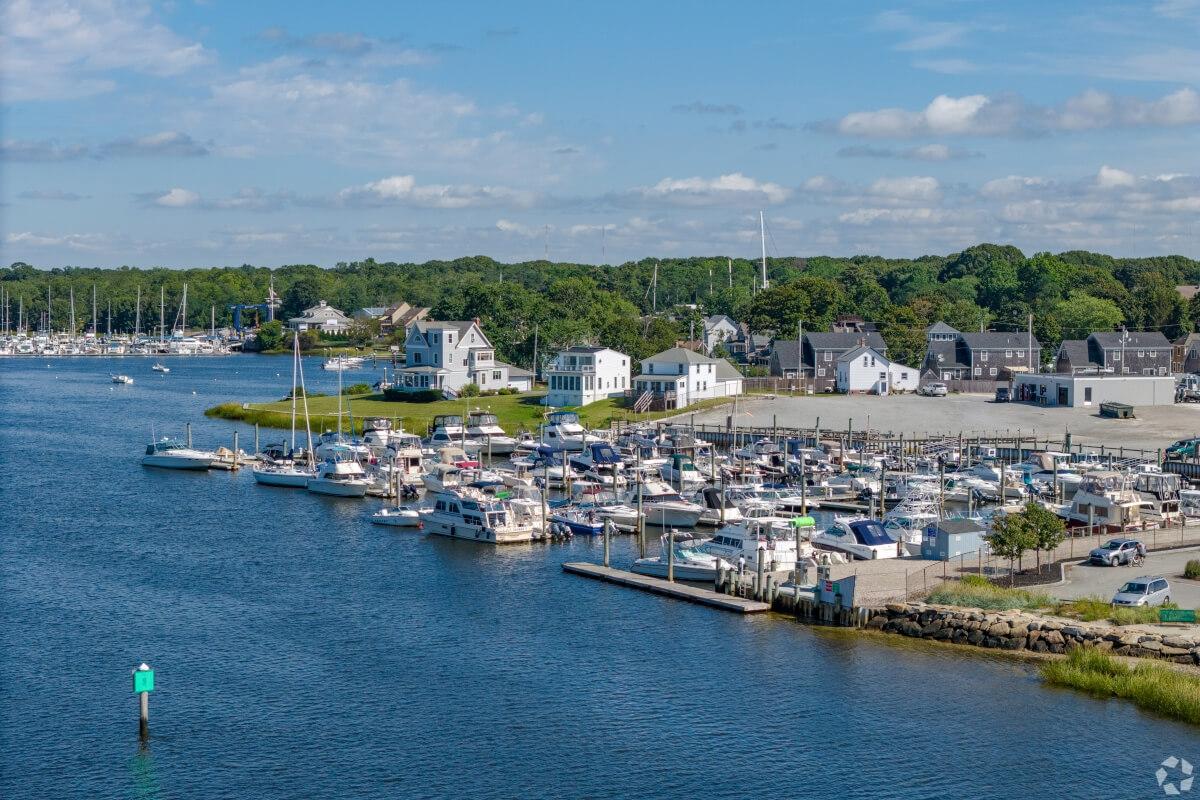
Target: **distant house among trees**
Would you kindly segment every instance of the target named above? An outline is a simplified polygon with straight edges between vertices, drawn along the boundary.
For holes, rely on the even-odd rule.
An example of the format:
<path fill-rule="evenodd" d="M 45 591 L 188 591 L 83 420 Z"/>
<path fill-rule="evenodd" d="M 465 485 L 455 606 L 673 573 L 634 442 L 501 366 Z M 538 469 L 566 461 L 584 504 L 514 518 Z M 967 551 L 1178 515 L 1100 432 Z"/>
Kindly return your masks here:
<path fill-rule="evenodd" d="M 354 313 L 356 319 L 379 321 L 380 333 L 385 336 L 400 330 L 406 330 L 409 324 L 415 321 L 426 319 L 430 313 L 430 309 L 425 307 L 414 307 L 403 301 L 389 306 L 379 307 L 365 307 Z"/>
<path fill-rule="evenodd" d="M 1086 340 L 1064 340 L 1060 346 L 1055 363 L 1055 371 L 1060 373 L 1103 372 L 1138 375 L 1168 375 L 1171 370 L 1174 347 L 1160 331 L 1140 332 L 1116 331 L 1092 333 Z"/>
<path fill-rule="evenodd" d="M 301 315 L 288 319 L 288 327 L 297 332 L 312 331 L 328 334 L 338 334 L 343 333 L 349 328 L 351 321 L 343 312 L 328 305 L 326 301 L 322 300 L 315 306 L 305 309 Z"/>

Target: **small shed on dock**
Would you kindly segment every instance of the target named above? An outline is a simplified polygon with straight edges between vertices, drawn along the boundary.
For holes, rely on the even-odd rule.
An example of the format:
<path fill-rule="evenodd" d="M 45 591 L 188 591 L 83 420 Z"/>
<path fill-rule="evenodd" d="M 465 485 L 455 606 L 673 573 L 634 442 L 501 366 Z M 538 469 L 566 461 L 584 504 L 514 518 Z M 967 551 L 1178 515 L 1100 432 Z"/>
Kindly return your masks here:
<path fill-rule="evenodd" d="M 921 547 L 921 557 L 928 560 L 949 560 L 964 555 L 976 553 L 987 545 L 984 539 L 986 529 L 983 523 L 973 519 L 961 518 L 959 519 L 945 519 L 927 526 L 924 530 Z"/>

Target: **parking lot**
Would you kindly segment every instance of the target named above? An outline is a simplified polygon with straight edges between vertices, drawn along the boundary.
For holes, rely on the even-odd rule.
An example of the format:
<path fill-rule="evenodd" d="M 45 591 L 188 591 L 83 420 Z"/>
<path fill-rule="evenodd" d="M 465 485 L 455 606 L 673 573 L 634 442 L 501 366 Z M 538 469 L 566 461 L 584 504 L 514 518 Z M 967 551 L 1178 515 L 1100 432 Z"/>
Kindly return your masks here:
<path fill-rule="evenodd" d="M 1078 563 L 1067 567 L 1066 573 L 1067 583 L 1049 587 L 1045 590 L 1053 596 L 1062 599 L 1070 599 L 1088 596 L 1097 596 L 1108 601 L 1123 583 L 1134 578 L 1146 576 L 1161 576 L 1166 578 L 1171 586 L 1171 600 L 1183 608 L 1200 609 L 1200 582 L 1181 578 L 1186 561 L 1200 557 L 1200 548 L 1193 547 L 1184 549 L 1168 551 L 1151 551 L 1147 557 L 1145 567 L 1136 568 L 1128 566 L 1110 567 Z"/>

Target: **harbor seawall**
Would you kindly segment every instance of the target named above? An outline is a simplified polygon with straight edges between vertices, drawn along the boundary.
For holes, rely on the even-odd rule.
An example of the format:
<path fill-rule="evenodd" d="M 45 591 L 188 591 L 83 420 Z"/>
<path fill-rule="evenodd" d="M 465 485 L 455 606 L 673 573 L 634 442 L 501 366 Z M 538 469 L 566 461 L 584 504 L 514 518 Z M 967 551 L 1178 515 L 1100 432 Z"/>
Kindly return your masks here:
<path fill-rule="evenodd" d="M 1090 647 L 1121 656 L 1161 659 L 1183 664 L 1200 665 L 1200 631 L 1193 626 L 1178 633 L 1164 633 L 1136 627 L 1072 621 L 1015 611 L 996 611 L 907 603 L 872 609 L 864 627 L 905 636 L 1003 650 L 1061 654 L 1074 647 Z"/>

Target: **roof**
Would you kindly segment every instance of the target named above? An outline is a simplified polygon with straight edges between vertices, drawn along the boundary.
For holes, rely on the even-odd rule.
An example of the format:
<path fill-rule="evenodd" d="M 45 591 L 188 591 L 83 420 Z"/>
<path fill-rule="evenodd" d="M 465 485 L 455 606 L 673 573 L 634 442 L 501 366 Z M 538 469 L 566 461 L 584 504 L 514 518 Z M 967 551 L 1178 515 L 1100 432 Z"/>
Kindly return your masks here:
<path fill-rule="evenodd" d="M 886 344 L 881 334 L 877 332 L 868 332 L 858 333 L 854 332 L 838 333 L 817 332 L 804 334 L 804 339 L 815 349 L 839 349 L 846 350 L 858 347 L 864 342 L 875 349 L 882 354 L 886 349 Z"/>
<path fill-rule="evenodd" d="M 926 333 L 952 333 L 956 334 L 960 332 L 946 323 L 939 320 L 939 321 L 930 326 L 926 329 Z"/>
<path fill-rule="evenodd" d="M 1090 338 L 1103 348 L 1121 348 L 1123 336 L 1125 349 L 1132 347 L 1137 348 L 1168 348 L 1172 345 L 1160 331 L 1150 332 L 1096 332 L 1091 334 Z"/>
<path fill-rule="evenodd" d="M 715 363 L 720 360 L 712 358 L 682 347 L 673 347 L 643 360 L 647 362 L 685 363 L 708 364 Z"/>
<path fill-rule="evenodd" d="M 1064 340 L 1060 346 L 1058 357 L 1061 358 L 1065 355 L 1073 366 L 1095 365 L 1096 363 L 1091 360 L 1087 340 Z"/>
<path fill-rule="evenodd" d="M 734 320 L 726 315 L 719 314 L 717 315 L 712 315 L 704 319 L 704 326 L 706 330 L 716 326 L 723 321 L 727 323 L 731 328 L 737 329 L 738 325 Z"/>
<path fill-rule="evenodd" d="M 773 344 L 773 355 L 777 359 L 780 366 L 784 368 L 796 366 L 798 362 L 798 343 L 794 340 L 777 340 Z"/>
<path fill-rule="evenodd" d="M 445 367 L 436 367 L 428 365 L 423 365 L 419 366 L 406 366 L 401 369 L 402 372 L 413 373 L 437 373 L 446 371 Z"/>
<path fill-rule="evenodd" d="M 948 341 L 935 341 L 930 343 L 927 350 L 926 361 L 930 361 L 932 355 L 937 369 L 950 369 L 969 368 L 968 364 L 958 361 L 958 348 L 956 342 Z M 937 356 L 942 356 L 939 361 Z"/>
<path fill-rule="evenodd" d="M 873 354 L 882 360 L 891 363 L 885 356 L 874 348 L 869 346 L 864 346 L 860 345 L 842 354 L 838 357 L 838 361 L 849 361 L 854 359 L 863 354 Z"/>
<path fill-rule="evenodd" d="M 610 349 L 601 346 L 579 345 L 575 345 L 564 349 L 559 352 L 576 353 L 595 353 Z"/>
<path fill-rule="evenodd" d="M 1200 285 L 1180 285 L 1176 287 L 1178 292 L 1184 299 L 1191 300 L 1200 290 Z"/>
<path fill-rule="evenodd" d="M 390 311 L 390 307 L 364 307 L 355 313 L 355 317 L 382 317 Z"/>
<path fill-rule="evenodd" d="M 508 369 L 509 378 L 514 378 L 527 377 L 532 378 L 534 374 L 530 371 L 503 362 L 497 361 L 493 363 L 498 367 L 504 367 Z"/>
<path fill-rule="evenodd" d="M 716 379 L 722 381 L 741 380 L 744 376 L 730 362 L 725 359 L 716 359 L 716 366 L 715 373 Z"/>
<path fill-rule="evenodd" d="M 349 321 L 349 319 L 344 313 L 337 309 L 327 305 L 326 301 L 320 301 L 318 305 L 305 309 L 303 313 L 299 316 L 290 318 L 288 322 L 318 322 L 331 320 L 340 321 Z"/>
<path fill-rule="evenodd" d="M 982 532 L 986 530 L 984 524 L 976 520 L 960 518 L 941 519 L 938 523 L 933 523 L 929 526 L 950 534 L 958 534 L 972 532 Z"/>
<path fill-rule="evenodd" d="M 1033 349 L 1040 349 L 1040 344 L 1035 337 L 1031 339 L 1027 332 L 1013 332 L 988 331 L 975 333 L 960 333 L 960 339 L 971 349 L 1017 349 L 1030 347 L 1031 341 Z"/>

